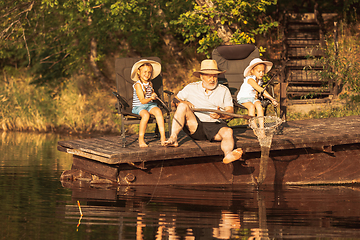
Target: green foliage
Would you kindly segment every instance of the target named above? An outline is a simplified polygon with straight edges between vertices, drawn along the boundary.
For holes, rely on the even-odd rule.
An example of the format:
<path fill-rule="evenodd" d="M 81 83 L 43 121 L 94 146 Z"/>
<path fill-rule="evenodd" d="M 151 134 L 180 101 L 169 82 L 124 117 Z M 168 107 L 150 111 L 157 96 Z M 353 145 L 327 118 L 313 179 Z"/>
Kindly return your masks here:
<path fill-rule="evenodd" d="M 164 29 L 164 20 L 157 14 L 160 6 L 156 3 L 143 0 L 135 1 L 137 0 L 132 0 L 130 1 L 119 1 L 111 5 L 110 9 L 113 23 L 116 28 L 121 31 L 120 36 L 125 39 L 130 45 L 133 48 L 137 51 L 143 54 L 149 54 L 149 52 L 154 51 L 161 40 L 160 39 L 162 30 Z"/>
<path fill-rule="evenodd" d="M 266 32 L 271 28 L 278 26 L 278 23 L 271 20 L 266 14 L 266 8 L 271 5 L 276 4 L 276 0 L 252 1 L 242 1 L 234 0 L 230 1 L 226 0 L 212 0 L 213 7 L 194 5 L 193 9 L 180 15 L 179 19 L 171 21 L 171 24 L 177 29 L 177 33 L 183 37 L 185 44 L 192 42 L 196 42 L 200 45 L 197 50 L 198 53 L 203 53 L 209 56 L 211 52 L 208 50 L 220 45 L 223 41 L 218 35 L 214 22 L 214 17 L 218 17 L 222 25 L 227 26 L 231 29 L 232 35 L 231 42 L 236 44 L 251 43 L 255 43 L 255 36 Z"/>
<path fill-rule="evenodd" d="M 153 55 L 161 56 L 164 35 L 170 34 L 167 22 L 172 19 L 176 19 L 180 13 L 191 5 L 190 1 L 138 0 L 121 1 L 109 0 L 45 0 L 32 2 L 5 0 L 0 3 L 0 15 L 1 19 L 0 28 L 1 33 L 0 42 L 0 67 L 9 66 L 17 67 L 22 66 L 29 66 L 36 79 L 32 82 L 38 85 L 47 85 L 54 88 L 71 76 L 78 73 L 89 74 L 89 60 L 91 52 L 91 42 L 96 42 L 97 53 L 95 57 L 95 62 L 100 63 L 120 48 L 123 52 L 129 51 L 138 52 L 140 56 Z"/>
<path fill-rule="evenodd" d="M 5 1 L 1 1 L 0 4 L 0 66 L 2 69 L 5 65 L 9 65 L 11 64 L 15 66 L 27 65 L 29 64 L 27 55 L 29 55 L 29 50 L 26 49 L 27 42 L 25 40 L 26 30 L 25 28 L 28 23 L 27 19 L 29 14 L 33 8 L 33 2 L 25 1 L 12 1 L 9 0 Z"/>

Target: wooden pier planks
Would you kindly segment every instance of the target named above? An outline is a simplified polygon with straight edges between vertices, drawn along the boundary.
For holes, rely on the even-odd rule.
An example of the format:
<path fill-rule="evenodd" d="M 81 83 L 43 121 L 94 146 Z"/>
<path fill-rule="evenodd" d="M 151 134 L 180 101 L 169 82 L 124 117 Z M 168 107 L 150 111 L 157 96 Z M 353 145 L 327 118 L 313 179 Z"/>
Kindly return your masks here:
<path fill-rule="evenodd" d="M 74 155 L 109 164 L 131 163 L 175 159 L 211 156 L 223 156 L 219 142 L 195 141 L 184 135 L 180 136 L 179 140 L 180 146 L 176 148 L 160 146 L 160 141 L 149 136 L 146 138 L 149 142 L 149 148 L 139 148 L 136 139 L 135 135 L 128 138 L 127 148 L 120 147 L 122 143 L 120 137 L 116 136 L 65 141 L 58 142 L 58 149 Z M 315 119 L 286 122 L 279 128 L 279 133 L 274 136 L 271 150 L 276 150 L 306 148 L 319 148 L 330 147 L 337 145 L 360 143 L 360 116 L 352 116 L 351 117 L 320 119 Z M 242 127 L 234 127 L 233 129 L 237 139 L 237 147 L 242 147 L 245 152 L 260 152 L 260 147 L 258 141 L 251 129 Z"/>

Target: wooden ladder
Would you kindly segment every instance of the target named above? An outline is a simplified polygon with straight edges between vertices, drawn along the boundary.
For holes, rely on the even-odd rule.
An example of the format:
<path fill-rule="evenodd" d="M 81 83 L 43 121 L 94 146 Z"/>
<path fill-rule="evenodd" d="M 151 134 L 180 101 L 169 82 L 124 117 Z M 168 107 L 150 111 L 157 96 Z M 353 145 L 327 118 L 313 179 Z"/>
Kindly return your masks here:
<path fill-rule="evenodd" d="M 322 67 L 317 60 L 323 56 L 321 49 L 324 39 L 323 33 L 314 13 L 306 13 L 300 14 L 290 13 L 286 13 L 284 18 L 283 31 L 284 40 L 283 43 L 283 72 L 280 81 L 280 109 L 285 110 L 287 105 L 307 103 L 318 103 L 329 102 L 331 98 L 334 94 L 333 83 L 327 80 L 320 79 L 318 74 Z M 335 14 L 322 14 L 324 21 L 329 21 Z M 279 114 L 283 115 L 284 113 Z"/>

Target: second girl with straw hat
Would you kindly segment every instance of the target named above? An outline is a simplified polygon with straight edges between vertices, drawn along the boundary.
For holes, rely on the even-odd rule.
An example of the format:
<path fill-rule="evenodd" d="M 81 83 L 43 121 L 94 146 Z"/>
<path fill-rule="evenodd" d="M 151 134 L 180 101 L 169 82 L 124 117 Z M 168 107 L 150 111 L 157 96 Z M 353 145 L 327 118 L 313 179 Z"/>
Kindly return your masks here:
<path fill-rule="evenodd" d="M 264 116 L 264 112 L 260 100 L 255 96 L 257 96 L 256 92 L 262 92 L 263 88 L 259 85 L 262 85 L 262 80 L 263 76 L 271 70 L 273 63 L 269 61 L 264 61 L 259 58 L 255 58 L 250 62 L 249 66 L 245 69 L 244 74 L 245 79 L 243 83 L 237 96 L 237 102 L 242 105 L 248 109 L 248 116 L 255 116 L 255 109 L 258 116 Z M 264 91 L 264 97 L 269 98 L 276 107 L 278 103 L 267 91 Z"/>

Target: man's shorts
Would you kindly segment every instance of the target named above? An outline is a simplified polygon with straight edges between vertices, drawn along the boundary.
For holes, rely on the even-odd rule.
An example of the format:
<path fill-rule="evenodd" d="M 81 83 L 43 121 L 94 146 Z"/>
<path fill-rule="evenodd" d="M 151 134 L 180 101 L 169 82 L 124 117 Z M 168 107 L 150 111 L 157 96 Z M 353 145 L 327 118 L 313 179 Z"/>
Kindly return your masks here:
<path fill-rule="evenodd" d="M 245 102 L 250 102 L 254 104 L 256 103 L 254 102 L 260 101 L 259 99 L 255 99 L 255 98 L 250 97 L 248 98 L 242 98 L 238 99 L 237 103 L 238 102 L 240 104 L 247 103 Z"/>
<path fill-rule="evenodd" d="M 132 113 L 137 114 L 139 115 L 142 110 L 147 110 L 149 113 L 151 109 L 158 106 L 157 105 L 157 104 L 153 102 L 151 102 L 149 103 L 140 105 L 140 106 L 133 107 L 132 112 Z"/>
<path fill-rule="evenodd" d="M 228 127 L 226 123 L 224 122 L 202 122 L 197 118 L 199 117 L 195 116 L 197 120 L 198 126 L 196 131 L 192 134 L 190 134 L 190 133 L 186 125 L 186 123 L 183 129 L 185 133 L 189 135 L 192 139 L 197 140 L 204 140 L 213 141 L 215 136 L 219 131 L 220 129 L 224 127 Z"/>

